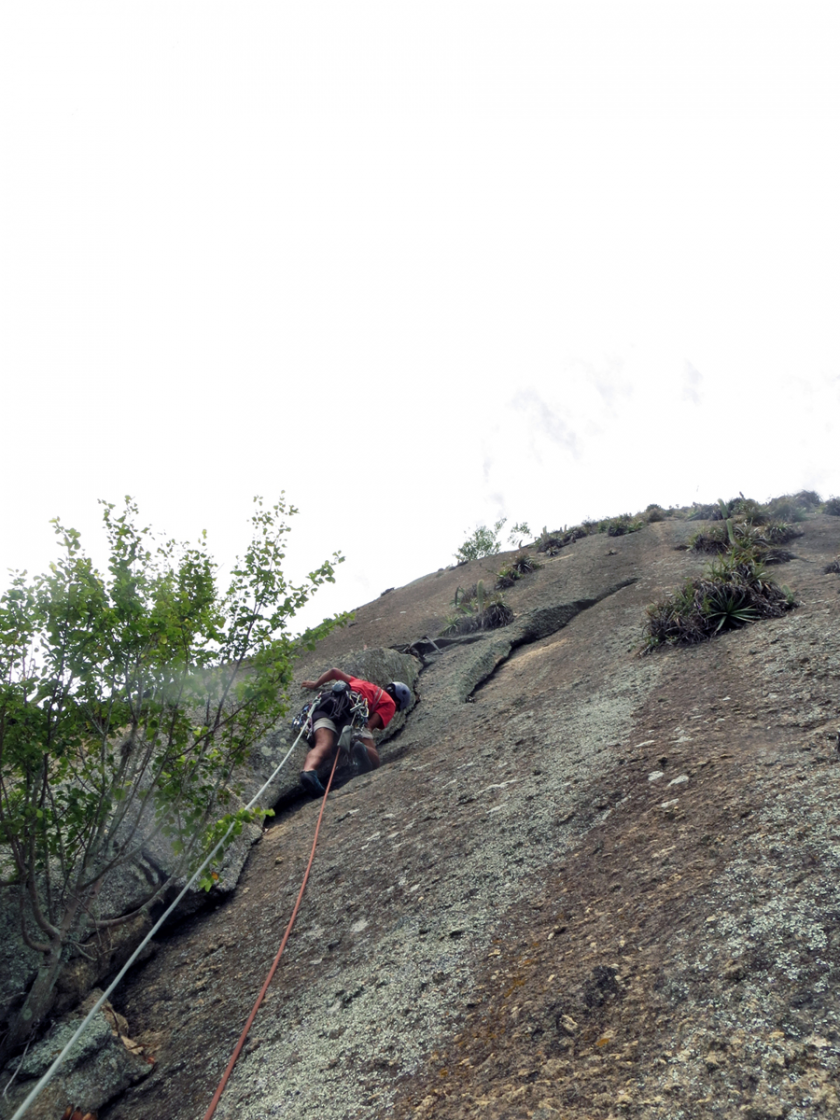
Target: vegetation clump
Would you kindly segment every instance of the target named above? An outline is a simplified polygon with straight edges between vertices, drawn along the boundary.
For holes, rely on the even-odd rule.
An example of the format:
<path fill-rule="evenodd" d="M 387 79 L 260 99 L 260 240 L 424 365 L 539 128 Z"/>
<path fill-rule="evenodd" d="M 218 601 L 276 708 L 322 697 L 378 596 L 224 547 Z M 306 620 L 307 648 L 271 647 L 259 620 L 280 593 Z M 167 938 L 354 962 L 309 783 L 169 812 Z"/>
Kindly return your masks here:
<path fill-rule="evenodd" d="M 537 541 L 537 551 L 545 553 L 549 556 L 554 556 L 567 545 L 586 536 L 587 532 L 581 525 L 570 530 L 564 529 L 550 532 L 544 527 Z"/>
<path fill-rule="evenodd" d="M 495 522 L 492 529 L 483 524 L 478 526 L 459 548 L 455 554 L 456 563 L 460 564 L 498 554 L 501 550 L 502 543 L 501 532 L 508 518 L 502 517 Z M 524 538 L 530 537 L 530 530 L 526 522 L 513 524 L 509 534 L 509 542 L 520 547 Z"/>
<path fill-rule="evenodd" d="M 462 635 L 478 631 L 495 629 L 509 624 L 514 618 L 513 612 L 499 592 L 493 592 L 488 596 L 483 579 L 466 589 L 457 588 L 454 599 L 455 614 L 449 617 L 442 635 L 447 636 Z"/>
<path fill-rule="evenodd" d="M 648 607 L 643 654 L 665 645 L 691 645 L 758 620 L 779 617 L 798 604 L 789 588 L 778 586 L 766 577 L 763 564 L 749 553 L 741 552 L 715 560 L 702 577 L 688 579 L 680 590 Z"/>
<path fill-rule="evenodd" d="M 496 590 L 503 590 L 511 587 L 525 575 L 535 571 L 542 566 L 531 556 L 527 553 L 523 553 L 514 558 L 511 563 L 505 566 L 499 571 L 496 586 Z"/>
<path fill-rule="evenodd" d="M 723 555 L 729 550 L 730 544 L 729 537 L 722 523 L 716 523 L 713 527 L 703 530 L 699 530 L 688 540 L 688 549 L 691 551 Z"/>
<path fill-rule="evenodd" d="M 716 521 L 725 519 L 719 504 L 703 504 L 701 505 L 696 505 L 685 511 L 685 519 L 691 521 L 699 520 Z"/>
<path fill-rule="evenodd" d="M 802 531 L 782 521 L 771 521 L 762 527 L 763 534 L 767 541 L 772 545 L 777 545 L 784 544 L 804 535 Z"/>
<path fill-rule="evenodd" d="M 777 547 L 803 535 L 801 531 L 783 522 L 771 522 L 763 524 L 756 524 L 749 521 L 737 521 L 729 518 L 724 522 L 719 522 L 707 529 L 698 531 L 689 541 L 689 550 L 721 555 L 748 552 L 754 559 L 768 563 L 781 563 L 795 558 L 794 554 Z"/>
<path fill-rule="evenodd" d="M 814 491 L 803 490 L 793 495 L 783 495 L 770 500 L 765 507 L 769 518 L 797 522 L 805 520 L 808 514 L 818 512 L 822 503 L 818 494 Z"/>
<path fill-rule="evenodd" d="M 615 537 L 639 531 L 644 527 L 644 522 L 640 520 L 632 518 L 628 513 L 623 516 L 600 523 L 598 529 L 599 532 L 604 532 L 611 537 Z"/>
<path fill-rule="evenodd" d="M 762 504 L 741 494 L 727 501 L 721 499 L 716 503 L 690 506 L 671 510 L 669 515 L 687 520 L 699 520 L 718 521 L 734 518 L 739 521 L 748 521 L 755 525 L 776 521 L 799 523 L 818 513 L 840 514 L 840 499 L 831 498 L 824 503 L 816 491 L 802 490 L 794 494 L 786 494 L 773 498 Z"/>
<path fill-rule="evenodd" d="M 601 533 L 612 537 L 616 537 L 641 530 L 646 522 L 640 517 L 633 518 L 629 513 L 617 517 L 598 520 L 586 520 L 570 529 L 566 528 L 550 532 L 544 527 L 537 542 L 537 550 L 551 556 L 555 555 L 568 544 L 587 536 Z"/>
<path fill-rule="evenodd" d="M 483 524 L 478 526 L 456 551 L 455 556 L 456 562 L 460 564 L 498 554 L 501 549 L 500 531 L 504 523 L 504 519 L 499 519 L 492 529 Z"/>

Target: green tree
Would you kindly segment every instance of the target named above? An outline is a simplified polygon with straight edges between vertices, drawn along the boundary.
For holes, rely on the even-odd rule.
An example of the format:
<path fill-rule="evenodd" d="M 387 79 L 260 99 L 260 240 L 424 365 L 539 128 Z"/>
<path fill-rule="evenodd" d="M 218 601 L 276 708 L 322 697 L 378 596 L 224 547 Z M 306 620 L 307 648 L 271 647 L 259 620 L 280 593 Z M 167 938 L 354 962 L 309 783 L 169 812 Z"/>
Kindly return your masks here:
<path fill-rule="evenodd" d="M 526 522 L 514 524 L 510 531 L 508 541 L 516 547 L 521 547 L 525 540 L 532 536 L 530 528 Z"/>
<path fill-rule="evenodd" d="M 333 580 L 338 553 L 294 586 L 282 575 L 287 519 L 298 512 L 282 498 L 271 509 L 255 498 L 251 544 L 233 569 L 227 591 L 219 592 L 216 565 L 208 554 L 204 535 L 196 547 L 156 540 L 148 528 L 137 528 L 137 506 L 128 498 L 122 513 L 102 502 L 109 549 L 107 574 L 101 574 L 83 552 L 78 532 L 53 522 L 61 545 L 60 558 L 39 578 L 17 573 L 0 600 L 0 859 L 10 870 L 21 901 L 21 930 L 25 943 L 42 955 L 38 974 L 0 1044 L 0 1063 L 30 1035 L 51 1008 L 57 978 L 70 955 L 96 930 L 131 917 L 102 914 L 96 900 L 110 876 L 158 836 L 166 840 L 174 857 L 173 876 L 194 867 L 232 821 L 237 832 L 254 815 L 235 810 L 236 772 L 250 746 L 283 715 L 294 655 L 301 642 L 310 645 L 341 619 L 329 620 L 296 639 L 288 630 L 292 618 L 322 583 Z M 144 900 L 148 907 L 163 887 Z"/>
<path fill-rule="evenodd" d="M 507 519 L 503 517 L 496 521 L 492 529 L 482 524 L 478 526 L 459 548 L 454 556 L 459 563 L 499 554 L 501 547 L 500 533 Z"/>

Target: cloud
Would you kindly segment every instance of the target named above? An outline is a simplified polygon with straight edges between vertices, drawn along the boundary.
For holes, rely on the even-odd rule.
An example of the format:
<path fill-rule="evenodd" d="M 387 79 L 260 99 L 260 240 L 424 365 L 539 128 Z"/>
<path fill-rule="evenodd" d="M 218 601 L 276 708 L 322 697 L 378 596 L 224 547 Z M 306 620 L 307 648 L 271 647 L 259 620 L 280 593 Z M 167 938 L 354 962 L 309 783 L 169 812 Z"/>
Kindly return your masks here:
<path fill-rule="evenodd" d="M 576 459 L 579 454 L 577 438 L 574 432 L 551 408 L 533 388 L 518 391 L 512 401 L 512 406 L 515 410 L 525 413 L 534 425 L 546 435 L 552 442 L 569 451 Z"/>
<path fill-rule="evenodd" d="M 575 364 L 584 371 L 586 379 L 594 388 L 600 396 L 603 409 L 611 416 L 617 415 L 619 402 L 630 398 L 633 392 L 632 385 L 621 376 L 625 361 L 615 356 L 598 363 L 578 359 Z"/>
<path fill-rule="evenodd" d="M 702 382 L 702 376 L 696 368 L 686 359 L 684 364 L 683 387 L 682 395 L 683 399 L 687 400 L 696 405 L 701 404 L 700 389 Z"/>

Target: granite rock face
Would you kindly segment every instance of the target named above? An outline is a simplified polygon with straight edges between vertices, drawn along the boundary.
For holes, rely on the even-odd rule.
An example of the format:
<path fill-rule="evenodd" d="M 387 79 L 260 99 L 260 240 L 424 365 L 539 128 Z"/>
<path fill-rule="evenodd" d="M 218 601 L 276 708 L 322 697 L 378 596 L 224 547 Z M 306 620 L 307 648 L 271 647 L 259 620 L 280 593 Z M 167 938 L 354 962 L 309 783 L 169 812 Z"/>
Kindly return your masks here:
<path fill-rule="evenodd" d="M 342 776 L 329 796 L 310 882 L 289 946 L 216 1114 L 239 1120 L 382 1117 L 563 1117 L 575 1120 L 836 1116 L 839 1107 L 840 1017 L 833 994 L 840 979 L 838 680 L 840 672 L 840 580 L 823 568 L 840 550 L 840 518 L 818 517 L 805 523 L 795 559 L 773 574 L 794 588 L 801 606 L 782 618 L 745 627 L 697 647 L 638 657 L 646 605 L 702 570 L 705 559 L 679 549 L 697 526 L 667 519 L 620 538 L 588 537 L 570 545 L 507 592 L 516 617 L 507 629 L 437 644 L 457 587 L 494 577 L 505 555 L 432 574 L 358 609 L 353 626 L 333 634 L 300 664 L 299 680 L 336 665 L 359 676 L 397 676 L 416 687 L 418 702 L 384 743 L 382 769 L 362 777 Z M 273 793 L 278 812 L 253 847 L 236 889 L 175 929 L 114 997 L 132 1037 L 156 1058 L 151 1074 L 100 1110 L 100 1120 L 187 1119 L 203 1115 L 281 939 L 306 865 L 319 804 L 297 794 L 297 755 Z M 256 752 L 255 771 L 267 775 L 289 737 L 282 728 Z"/>
<path fill-rule="evenodd" d="M 47 1085 L 25 1114 L 32 1120 L 59 1120 L 69 1105 L 80 1104 L 87 1111 L 93 1111 L 152 1073 L 152 1064 L 125 1033 L 127 1025 L 107 1001 L 94 1017 L 83 1035 L 71 1046 L 59 1077 Z M 25 1101 L 34 1085 L 47 1071 L 60 1051 L 70 1042 L 81 1020 L 92 1007 L 101 993 L 95 989 L 72 1015 L 55 1024 L 41 1040 L 27 1050 L 21 1061 L 15 1062 L 16 1076 L 2 1099 L 2 1116 L 10 1116 Z"/>

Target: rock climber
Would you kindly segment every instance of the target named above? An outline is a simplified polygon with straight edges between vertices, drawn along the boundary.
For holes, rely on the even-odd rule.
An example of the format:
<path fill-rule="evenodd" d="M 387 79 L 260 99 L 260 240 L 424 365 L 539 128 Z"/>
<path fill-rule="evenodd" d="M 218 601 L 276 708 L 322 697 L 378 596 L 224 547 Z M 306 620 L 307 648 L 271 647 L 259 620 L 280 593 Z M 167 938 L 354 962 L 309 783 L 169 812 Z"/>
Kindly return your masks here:
<path fill-rule="evenodd" d="M 398 710 L 402 711 L 408 708 L 412 698 L 410 689 L 402 682 L 394 681 L 382 688 L 370 682 L 353 677 L 334 667 L 324 672 L 316 681 L 301 681 L 302 688 L 316 691 L 329 681 L 344 681 L 351 691 L 359 694 L 367 701 L 369 715 L 364 728 L 351 746 L 352 762 L 361 773 L 380 767 L 380 758 L 370 731 L 387 727 Z M 323 795 L 325 790 L 318 773 L 320 767 L 332 758 L 344 720 L 338 723 L 332 718 L 335 712 L 331 697 L 321 698 L 312 714 L 314 742 L 305 759 L 299 781 L 310 794 Z"/>

